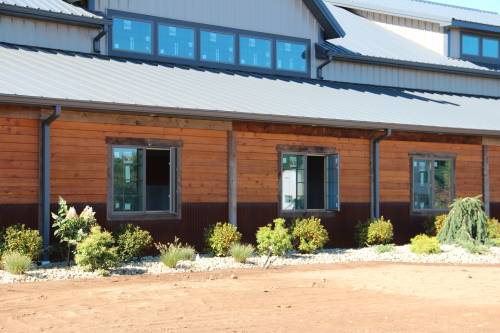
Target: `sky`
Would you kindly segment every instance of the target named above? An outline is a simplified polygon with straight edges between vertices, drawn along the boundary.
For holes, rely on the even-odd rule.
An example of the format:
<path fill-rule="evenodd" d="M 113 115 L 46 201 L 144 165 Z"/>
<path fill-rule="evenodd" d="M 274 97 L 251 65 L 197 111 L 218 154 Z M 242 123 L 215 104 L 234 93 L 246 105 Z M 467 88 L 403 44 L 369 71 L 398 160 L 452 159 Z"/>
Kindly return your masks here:
<path fill-rule="evenodd" d="M 500 13 L 500 0 L 433 0 L 431 1 L 454 5 L 467 7 L 480 9 Z"/>

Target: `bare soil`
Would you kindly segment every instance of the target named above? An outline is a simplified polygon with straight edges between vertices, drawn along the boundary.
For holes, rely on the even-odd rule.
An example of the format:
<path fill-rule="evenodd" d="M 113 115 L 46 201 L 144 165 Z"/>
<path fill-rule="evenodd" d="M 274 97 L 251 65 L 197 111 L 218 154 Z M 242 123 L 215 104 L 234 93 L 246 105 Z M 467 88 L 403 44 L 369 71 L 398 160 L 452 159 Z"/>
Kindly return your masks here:
<path fill-rule="evenodd" d="M 229 271 L 126 277 L 79 281 L 46 282 L 0 286 L 0 332 L 22 332 L 45 331 L 68 332 L 180 332 L 397 332 L 500 332 L 500 266 L 459 266 L 374 263 L 368 264 L 355 264 L 299 266 L 261 270 Z"/>

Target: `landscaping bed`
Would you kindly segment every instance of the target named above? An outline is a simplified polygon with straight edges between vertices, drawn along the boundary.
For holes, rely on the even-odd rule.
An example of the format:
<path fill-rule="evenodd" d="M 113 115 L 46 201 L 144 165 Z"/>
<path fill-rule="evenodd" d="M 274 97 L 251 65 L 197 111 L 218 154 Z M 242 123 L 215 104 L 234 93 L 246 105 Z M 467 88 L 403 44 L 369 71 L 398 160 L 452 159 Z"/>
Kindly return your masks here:
<path fill-rule="evenodd" d="M 375 247 L 370 247 L 358 249 L 328 249 L 322 250 L 315 254 L 302 254 L 293 252 L 281 257 L 271 257 L 271 266 L 281 266 L 315 264 L 324 264 L 358 262 L 389 262 L 435 264 L 485 264 L 500 265 L 500 247 L 491 247 L 489 253 L 484 255 L 472 254 L 461 247 L 450 245 L 442 245 L 442 252 L 438 254 L 420 255 L 411 252 L 409 244 L 404 246 L 395 246 L 392 251 L 379 254 Z M 192 261 L 180 261 L 175 268 L 168 268 L 156 257 L 146 257 L 139 261 L 124 264 L 108 272 L 113 276 L 146 274 L 151 275 L 185 272 L 210 271 L 226 269 L 263 269 L 267 256 L 253 256 L 247 259 L 247 263 L 238 263 L 231 257 L 216 257 L 204 255 L 199 255 Z M 30 269 L 23 275 L 16 275 L 0 270 L 0 284 L 57 280 L 86 279 L 98 278 L 102 276 L 97 272 L 85 272 L 77 266 L 67 267 L 65 263 L 54 263 L 47 266 Z"/>

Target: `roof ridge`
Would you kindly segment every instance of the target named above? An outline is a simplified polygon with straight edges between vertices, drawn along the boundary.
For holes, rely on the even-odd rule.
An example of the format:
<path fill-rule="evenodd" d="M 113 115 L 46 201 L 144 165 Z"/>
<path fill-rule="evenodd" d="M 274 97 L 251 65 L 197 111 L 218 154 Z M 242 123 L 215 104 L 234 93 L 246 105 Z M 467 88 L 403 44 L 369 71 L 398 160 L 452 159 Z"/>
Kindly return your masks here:
<path fill-rule="evenodd" d="M 409 0 L 411 1 L 436 5 L 453 8 L 467 10 L 484 13 L 498 15 L 499 13 L 492 11 L 485 10 L 469 7 L 455 5 L 442 3 L 434 1 L 426 0 Z"/>

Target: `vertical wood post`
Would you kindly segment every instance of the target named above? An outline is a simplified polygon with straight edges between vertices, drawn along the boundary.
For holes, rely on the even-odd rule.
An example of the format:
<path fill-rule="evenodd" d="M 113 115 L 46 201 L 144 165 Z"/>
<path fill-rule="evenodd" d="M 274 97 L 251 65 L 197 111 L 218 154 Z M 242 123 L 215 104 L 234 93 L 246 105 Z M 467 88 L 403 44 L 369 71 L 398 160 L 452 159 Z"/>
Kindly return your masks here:
<path fill-rule="evenodd" d="M 229 223 L 230 223 L 236 226 L 237 224 L 237 173 L 236 150 L 236 138 L 234 133 L 231 129 L 228 133 L 228 197 L 228 213 Z"/>
<path fill-rule="evenodd" d="M 482 147 L 482 151 L 483 173 L 483 199 L 485 212 L 489 217 L 490 215 L 490 186 L 489 181 L 490 183 L 489 176 L 489 156 L 488 152 L 489 150 L 487 145 L 483 145 Z"/>

